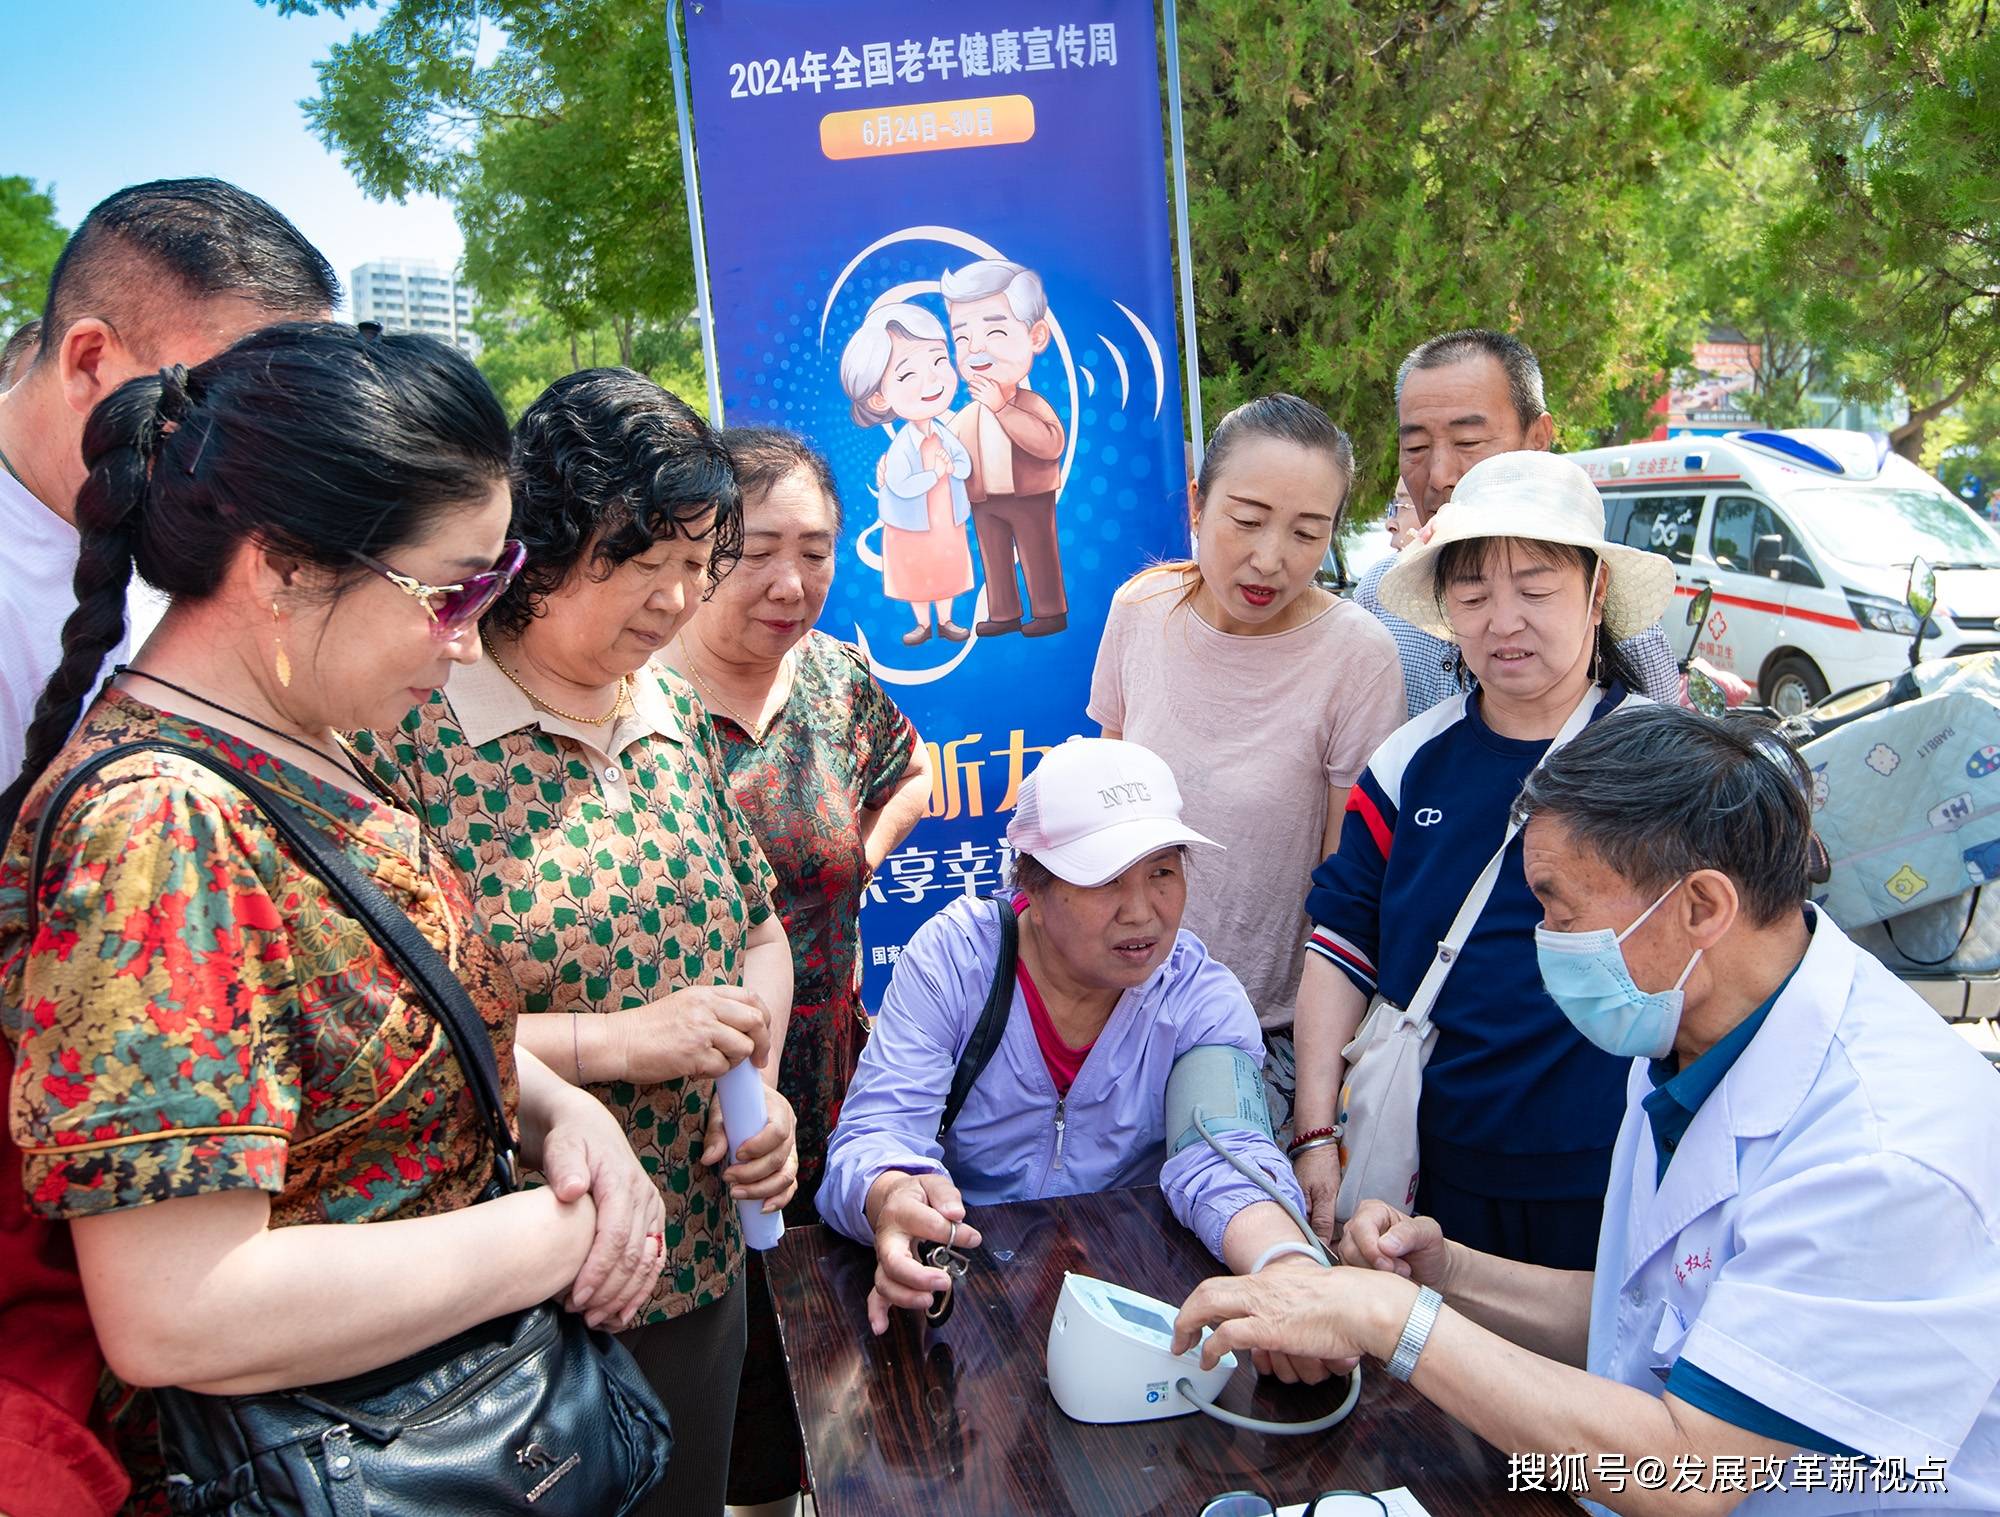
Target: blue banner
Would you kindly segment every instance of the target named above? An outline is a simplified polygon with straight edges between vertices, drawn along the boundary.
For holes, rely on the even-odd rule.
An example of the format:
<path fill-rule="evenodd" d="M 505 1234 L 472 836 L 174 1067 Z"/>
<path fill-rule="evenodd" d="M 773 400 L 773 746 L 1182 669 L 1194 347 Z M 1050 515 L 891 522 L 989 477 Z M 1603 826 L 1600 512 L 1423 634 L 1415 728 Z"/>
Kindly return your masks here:
<path fill-rule="evenodd" d="M 946 13 L 916 0 L 830 6 L 822 0 L 707 0 L 686 12 L 703 218 L 725 421 L 781 425 L 808 435 L 834 464 L 848 519 L 822 629 L 859 645 L 929 745 L 935 778 L 930 815 L 876 875 L 864 913 L 865 1001 L 874 1006 L 906 939 L 954 893 L 992 893 L 1009 863 L 1002 833 L 1022 777 L 1051 744 L 1096 729 L 1084 712 L 1097 643 L 1114 589 L 1149 560 L 1186 554 L 1187 491 L 1157 54 L 1152 0 L 967 1 Z"/>

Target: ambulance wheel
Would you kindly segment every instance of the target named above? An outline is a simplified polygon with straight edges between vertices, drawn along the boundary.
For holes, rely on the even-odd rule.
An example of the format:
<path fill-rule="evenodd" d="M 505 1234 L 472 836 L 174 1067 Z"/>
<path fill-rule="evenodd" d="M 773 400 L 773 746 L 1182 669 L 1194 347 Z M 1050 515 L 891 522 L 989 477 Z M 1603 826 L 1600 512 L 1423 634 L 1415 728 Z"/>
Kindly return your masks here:
<path fill-rule="evenodd" d="M 1829 687 L 1816 665 L 1809 658 L 1794 655 L 1777 660 L 1766 673 L 1764 696 L 1766 703 L 1782 718 L 1798 716 L 1827 696 Z"/>

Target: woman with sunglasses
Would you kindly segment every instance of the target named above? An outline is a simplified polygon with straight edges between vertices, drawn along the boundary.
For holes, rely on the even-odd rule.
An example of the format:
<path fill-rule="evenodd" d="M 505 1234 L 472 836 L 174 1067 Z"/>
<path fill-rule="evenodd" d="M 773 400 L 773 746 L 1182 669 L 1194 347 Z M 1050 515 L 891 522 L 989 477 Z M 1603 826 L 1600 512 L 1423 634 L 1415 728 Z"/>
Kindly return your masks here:
<path fill-rule="evenodd" d="M 520 418 L 513 443 L 513 533 L 526 544 L 527 561 L 482 628 L 488 656 L 390 730 L 357 739 L 446 849 L 526 999 L 519 1040 L 617 1116 L 665 1198 L 664 1248 L 639 1326 L 626 1339 L 672 1417 L 676 1440 L 668 1473 L 643 1514 L 720 1512 L 747 1329 L 738 1201 L 778 1211 L 796 1189 L 793 1112 L 775 1087 L 792 996 L 791 949 L 771 899 L 775 879 L 731 791 L 722 748 L 691 685 L 656 663 L 743 541 L 738 483 L 723 445 L 682 401 L 632 370 L 604 368 L 575 373 L 554 383 Z M 714 1096 L 714 1078 L 749 1057 L 766 1076 L 768 1127 L 729 1155 Z"/>
<path fill-rule="evenodd" d="M 660 1198 L 606 1113 L 514 1042 L 517 991 L 419 820 L 361 773 L 337 732 L 391 724 L 478 655 L 476 621 L 520 560 L 508 530 L 507 428 L 491 392 L 463 356 L 426 337 L 363 338 L 353 328 L 297 324 L 258 331 L 204 364 L 126 383 L 92 413 L 85 435 L 76 608 L 26 742 L 26 767 L 0 799 L 0 1065 L 11 1067 L 7 1184 L 45 1217 L 67 1220 L 91 1316 L 110 1368 L 129 1385 L 233 1394 L 314 1384 L 372 1371 L 498 1315 L 571 1291 L 595 1321 L 621 1325 L 643 1302 L 657 1267 L 629 1245 L 662 1227 Z M 46 818 L 51 794 L 82 761 L 135 741 L 196 750 L 256 777 L 377 882 L 451 964 L 485 1019 L 527 1154 L 552 1184 L 482 1202 L 494 1163 L 475 1098 L 446 1037 L 396 967 L 241 790 L 192 759 L 150 749 L 113 759 Z M 136 659 L 84 710 L 104 656 L 121 638 L 133 570 L 171 600 Z M 138 1441 L 144 1408 L 122 1395 L 121 1441 L 141 1509 L 158 1510 L 161 1469 Z M 31 879 L 31 847 L 46 822 L 48 863 Z"/>

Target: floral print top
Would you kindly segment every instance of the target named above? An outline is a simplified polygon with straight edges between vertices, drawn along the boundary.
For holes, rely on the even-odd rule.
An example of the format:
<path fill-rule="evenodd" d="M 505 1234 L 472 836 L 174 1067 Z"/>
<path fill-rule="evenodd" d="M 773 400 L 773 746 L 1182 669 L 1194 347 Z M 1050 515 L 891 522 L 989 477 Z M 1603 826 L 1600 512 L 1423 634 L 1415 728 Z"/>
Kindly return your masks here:
<path fill-rule="evenodd" d="M 291 801 L 406 913 L 454 968 L 491 1031 L 510 1117 L 517 1099 L 512 1025 L 519 995 L 499 955 L 475 932 L 471 904 L 449 869 L 421 846 L 415 819 L 371 796 L 353 795 L 231 737 L 113 691 L 102 697 L 29 796 L 0 862 L 0 1028 L 16 1055 L 6 1104 L 28 1205 L 50 1219 L 90 1216 L 175 1198 L 246 1188 L 271 1195 L 271 1226 L 365 1222 L 448 1212 L 476 1202 L 492 1176 L 492 1155 L 478 1107 L 441 1024 L 405 995 L 403 977 L 369 936 L 293 858 L 251 800 L 206 767 L 164 753 L 135 753 L 98 770 L 52 823 L 34 936 L 27 933 L 25 888 L 35 831 L 51 793 L 80 762 L 116 745 L 157 739 L 219 755 Z M 125 1512 L 163 1517 L 167 1504 L 153 1399 L 105 1376 L 103 1403 L 133 1487 Z"/>
<path fill-rule="evenodd" d="M 791 693 L 759 741 L 731 716 L 709 710 L 735 796 L 777 877 L 777 903 L 787 932 L 794 966 L 794 1004 L 781 1060 L 779 1087 L 796 1112 L 799 1189 L 787 1212 L 791 1226 L 817 1222 L 814 1200 L 823 1171 L 827 1145 L 868 1031 L 860 998 L 860 908 L 869 877 L 861 839 L 861 812 L 881 807 L 907 770 L 917 741 L 915 729 L 873 675 L 859 650 L 814 630 L 799 644 Z"/>
<path fill-rule="evenodd" d="M 741 984 L 744 947 L 750 929 L 771 916 L 772 873 L 728 789 L 719 749 L 693 691 L 676 675 L 648 666 L 631 681 L 631 710 L 606 733 L 538 709 L 487 659 L 462 670 L 392 732 L 356 735 L 354 745 L 410 804 L 462 877 L 489 940 L 509 962 L 526 1013 L 593 1014 L 640 1007 L 694 984 Z M 589 1087 L 620 1119 L 643 1166 L 659 1180 L 667 1207 L 662 1278 L 639 1320 L 663 1321 L 720 1299 L 740 1270 L 742 1246 L 736 1212 L 718 1169 L 698 1163 L 714 1082 L 682 1078 L 645 1086 L 611 1080 Z"/>
<path fill-rule="evenodd" d="M 290 799 L 406 912 L 455 969 L 490 1027 L 511 1113 L 515 1095 L 512 1031 L 517 993 L 500 958 L 471 930 L 471 905 L 447 870 L 421 858 L 414 820 L 377 800 L 347 793 L 230 737 L 111 691 L 102 699 L 29 797 L 0 867 L 0 1017 L 18 1059 L 8 1107 L 30 1205 L 43 1216 L 76 1218 L 182 1196 L 252 1188 L 272 1195 L 272 1224 L 371 1221 L 449 1211 L 475 1202 L 493 1173 L 478 1109 L 441 1024 L 405 995 L 403 979 L 363 926 L 334 905 L 324 884 L 295 864 L 273 827 L 243 793 L 196 763 L 155 752 L 130 755 L 97 772 L 54 823 L 33 941 L 27 936 L 23 884 L 44 799 L 78 762 L 119 743 L 158 739 L 213 752 Z"/>

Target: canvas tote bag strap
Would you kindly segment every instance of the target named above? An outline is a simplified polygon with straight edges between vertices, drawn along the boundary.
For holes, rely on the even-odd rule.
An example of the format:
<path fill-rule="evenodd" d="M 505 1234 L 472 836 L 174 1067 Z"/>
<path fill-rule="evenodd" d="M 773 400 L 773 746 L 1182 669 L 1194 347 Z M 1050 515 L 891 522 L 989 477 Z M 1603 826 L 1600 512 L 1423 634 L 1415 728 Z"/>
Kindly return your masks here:
<path fill-rule="evenodd" d="M 1473 928 L 1487 904 L 1508 851 L 1521 826 L 1510 818 L 1502 843 L 1473 884 L 1439 947 L 1422 981 L 1405 1010 L 1420 1031 L 1428 1025 L 1432 1009 Z M 1605 692 L 1593 683 L 1538 761 L 1536 769 L 1587 725 L 1593 711 Z"/>

